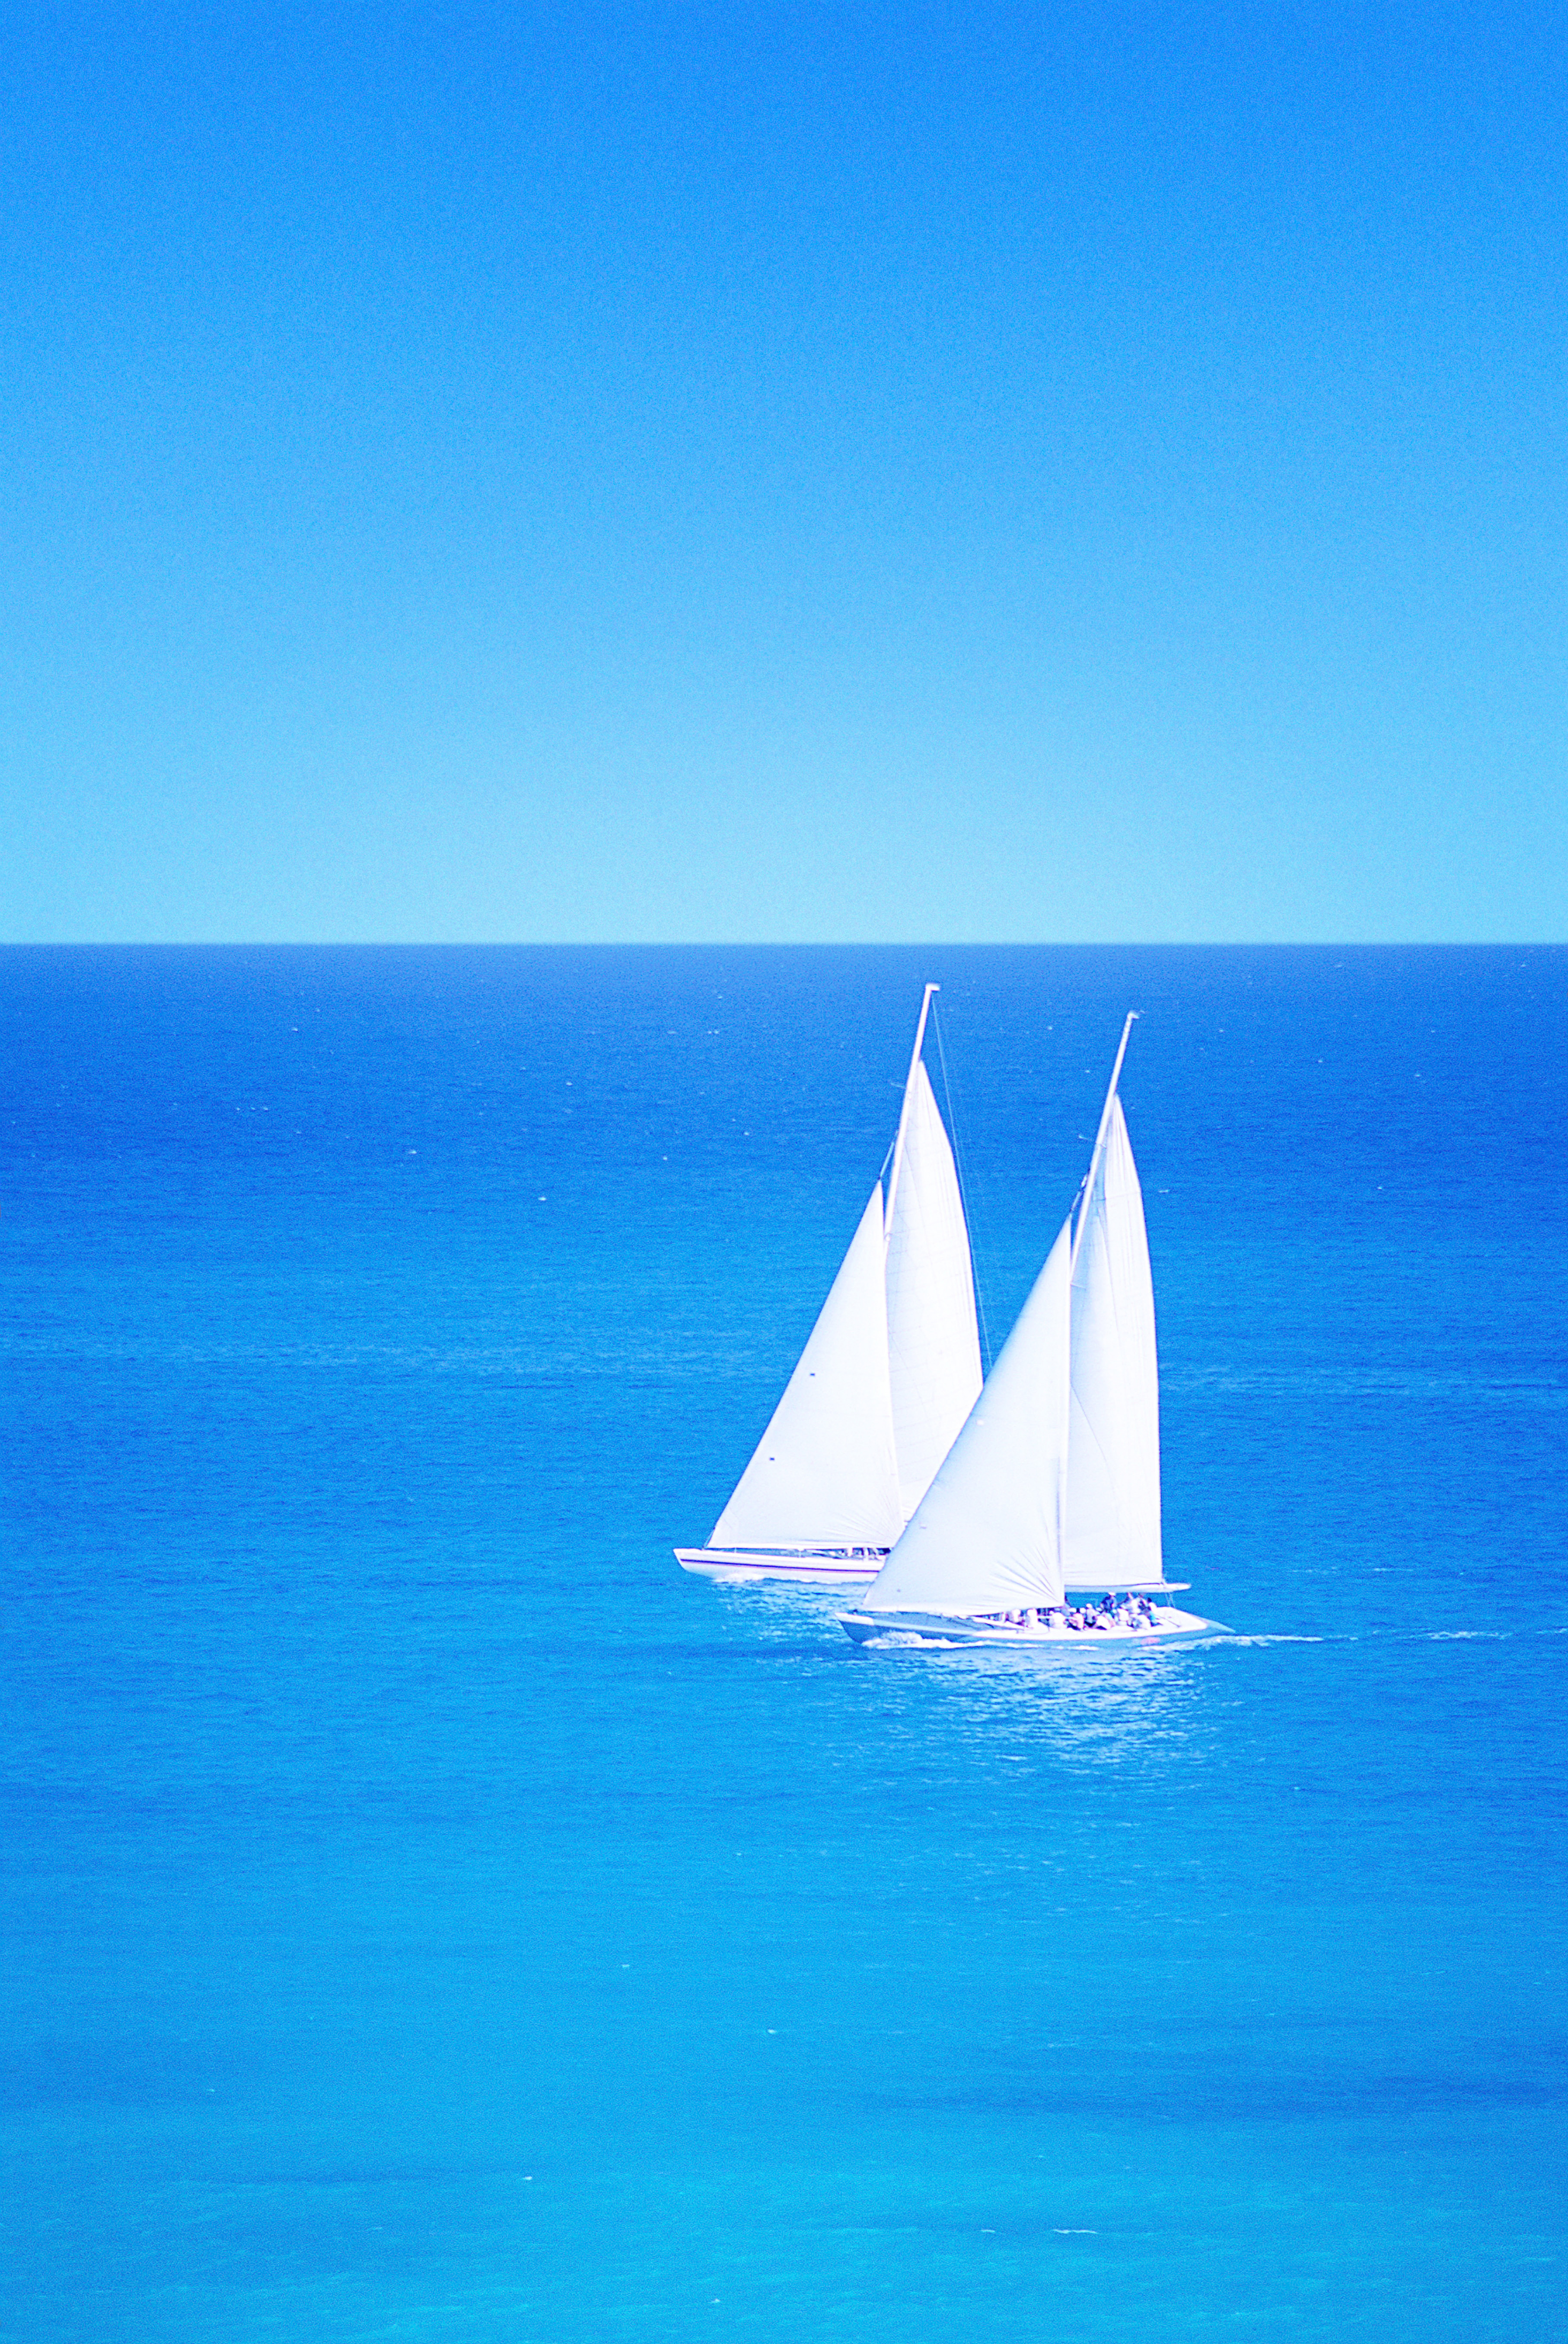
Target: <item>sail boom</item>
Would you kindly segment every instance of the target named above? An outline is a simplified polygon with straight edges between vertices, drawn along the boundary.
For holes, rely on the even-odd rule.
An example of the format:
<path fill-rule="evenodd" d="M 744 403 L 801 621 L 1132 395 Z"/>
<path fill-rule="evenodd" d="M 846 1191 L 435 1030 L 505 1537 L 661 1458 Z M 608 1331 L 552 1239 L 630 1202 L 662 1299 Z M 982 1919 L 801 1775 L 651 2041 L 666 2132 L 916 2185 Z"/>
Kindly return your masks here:
<path fill-rule="evenodd" d="M 1142 1579 L 1100 1575 L 1085 1578 L 1069 1575 L 1064 1579 L 1064 1589 L 1067 1593 L 1103 1592 L 1158 1594 L 1186 1591 L 1192 1582 L 1172 1581 L 1164 1578 Z"/>

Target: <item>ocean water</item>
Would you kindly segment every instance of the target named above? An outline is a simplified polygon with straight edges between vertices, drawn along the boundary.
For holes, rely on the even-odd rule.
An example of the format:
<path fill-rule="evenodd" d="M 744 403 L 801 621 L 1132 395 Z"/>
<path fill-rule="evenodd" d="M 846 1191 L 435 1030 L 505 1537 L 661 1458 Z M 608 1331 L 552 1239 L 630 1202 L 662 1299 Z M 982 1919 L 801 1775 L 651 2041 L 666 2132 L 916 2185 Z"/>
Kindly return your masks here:
<path fill-rule="evenodd" d="M 1568 954 L 1564 951 L 12 951 L 0 955 L 5 1928 L 1 2337 L 212 2344 L 217 2339 L 1542 2339 L 1564 2330 L 1564 1664 L 1568 1660 Z M 1168 1566 L 1233 1641 L 1073 1670 L 1037 1657 L 857 1652 L 814 1594 L 715 1589 L 677 1572 L 670 1548 L 703 1538 L 770 1410 L 890 1141 L 920 984 L 941 980 L 941 1037 L 990 1340 L 1000 1342 L 1080 1177 L 1124 1009 L 1139 1008 L 1123 1090 L 1145 1188 L 1159 1313 Z"/>

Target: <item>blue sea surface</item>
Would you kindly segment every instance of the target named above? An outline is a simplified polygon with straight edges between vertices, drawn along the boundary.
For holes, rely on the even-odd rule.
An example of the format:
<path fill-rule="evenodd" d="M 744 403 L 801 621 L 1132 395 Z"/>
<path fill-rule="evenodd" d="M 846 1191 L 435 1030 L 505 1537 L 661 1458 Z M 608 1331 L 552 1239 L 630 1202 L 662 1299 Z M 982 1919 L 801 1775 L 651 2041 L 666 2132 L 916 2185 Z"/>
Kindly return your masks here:
<path fill-rule="evenodd" d="M 369 2339 L 1543 2339 L 1563 2333 L 1568 1539 L 1568 951 L 1537 950 L 12 950 L 0 955 L 0 1520 L 4 1539 L 3 2337 L 143 2344 Z M 1167 1565 L 1234 1640 L 1082 1666 L 1035 1655 L 857 1651 L 821 1595 L 687 1579 L 669 1551 L 705 1537 L 802 1344 L 889 1142 L 924 979 L 942 982 L 936 1091 L 955 1116 L 989 1341 L 1001 1341 L 1080 1179 L 1124 1010 L 1140 1009 L 1122 1086 L 1146 1197 L 1160 1323 Z"/>

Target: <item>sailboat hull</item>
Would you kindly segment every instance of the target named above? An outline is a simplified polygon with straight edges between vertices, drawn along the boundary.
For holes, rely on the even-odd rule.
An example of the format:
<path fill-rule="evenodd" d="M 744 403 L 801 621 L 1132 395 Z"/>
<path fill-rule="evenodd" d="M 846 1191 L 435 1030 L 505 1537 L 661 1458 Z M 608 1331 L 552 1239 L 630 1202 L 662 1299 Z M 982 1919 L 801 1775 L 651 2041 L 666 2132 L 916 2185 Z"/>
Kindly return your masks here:
<path fill-rule="evenodd" d="M 1114 1623 L 1100 1627 L 1072 1630 L 1060 1625 L 1023 1627 L 998 1621 L 936 1613 L 846 1612 L 836 1615 L 846 1634 L 856 1643 L 884 1642 L 939 1647 L 1001 1646 L 1067 1655 L 1098 1656 L 1185 1642 L 1231 1632 L 1220 1623 L 1168 1606 L 1158 1606 L 1152 1625 L 1125 1626 Z"/>
<path fill-rule="evenodd" d="M 702 1550 L 674 1550 L 675 1556 L 683 1570 L 719 1581 L 744 1582 L 769 1580 L 823 1586 L 847 1586 L 868 1583 L 879 1573 L 887 1550 L 730 1550 L 705 1548 Z"/>

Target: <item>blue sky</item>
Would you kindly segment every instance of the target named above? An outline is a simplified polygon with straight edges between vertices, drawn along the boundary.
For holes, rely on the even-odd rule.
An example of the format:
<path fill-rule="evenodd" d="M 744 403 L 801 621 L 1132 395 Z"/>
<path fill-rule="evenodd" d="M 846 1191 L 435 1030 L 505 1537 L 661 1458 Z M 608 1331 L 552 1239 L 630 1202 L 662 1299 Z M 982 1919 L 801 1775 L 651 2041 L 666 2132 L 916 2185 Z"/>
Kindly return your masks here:
<path fill-rule="evenodd" d="M 0 449 L 5 548 L 0 935 L 32 939 L 1544 939 L 1568 935 L 1564 34 L 1558 10 L 1373 7 L 407 7 L 9 8 L 0 172 Z"/>

